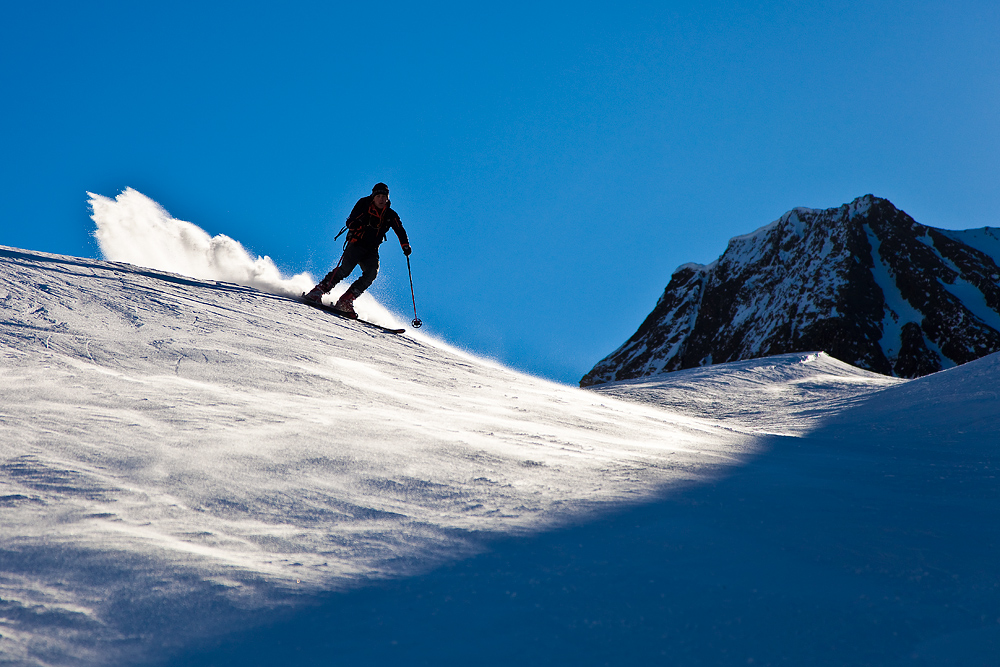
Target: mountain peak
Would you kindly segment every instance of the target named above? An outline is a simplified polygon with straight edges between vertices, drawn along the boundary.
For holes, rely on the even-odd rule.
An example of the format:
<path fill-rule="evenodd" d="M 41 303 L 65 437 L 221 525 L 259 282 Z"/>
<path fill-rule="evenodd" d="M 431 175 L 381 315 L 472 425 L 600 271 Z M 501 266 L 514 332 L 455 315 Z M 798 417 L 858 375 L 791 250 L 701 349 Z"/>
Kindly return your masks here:
<path fill-rule="evenodd" d="M 869 194 L 834 209 L 795 208 L 753 232 L 730 239 L 726 251 L 711 265 L 684 264 L 676 270 L 655 308 L 632 337 L 580 380 L 584 386 L 682 369 L 785 353 L 824 350 L 837 359 L 868 370 L 901 377 L 915 377 L 967 362 L 1000 349 L 1000 230 L 952 232 L 921 225 L 886 199 Z"/>

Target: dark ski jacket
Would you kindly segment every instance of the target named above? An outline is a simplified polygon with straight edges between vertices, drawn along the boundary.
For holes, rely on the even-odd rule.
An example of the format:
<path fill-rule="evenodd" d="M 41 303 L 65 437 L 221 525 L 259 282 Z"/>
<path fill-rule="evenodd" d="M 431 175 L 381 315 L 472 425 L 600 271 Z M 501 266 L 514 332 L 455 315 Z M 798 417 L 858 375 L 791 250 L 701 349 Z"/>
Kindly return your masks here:
<path fill-rule="evenodd" d="M 390 228 L 395 231 L 401 246 L 405 250 L 408 245 L 408 238 L 397 213 L 391 209 L 391 202 L 387 202 L 385 207 L 380 211 L 373 203 L 373 196 L 367 196 L 360 199 L 356 204 L 347 220 L 346 225 L 349 231 L 346 242 L 346 246 L 355 245 L 361 250 L 376 251 L 385 238 Z"/>

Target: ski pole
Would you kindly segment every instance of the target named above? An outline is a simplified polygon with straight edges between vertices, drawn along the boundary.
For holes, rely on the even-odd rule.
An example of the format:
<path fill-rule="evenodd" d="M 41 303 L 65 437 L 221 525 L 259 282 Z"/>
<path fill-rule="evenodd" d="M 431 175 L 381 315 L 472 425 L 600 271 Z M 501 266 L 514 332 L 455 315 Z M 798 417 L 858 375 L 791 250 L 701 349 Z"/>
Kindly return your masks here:
<path fill-rule="evenodd" d="M 413 285 L 412 274 L 409 257 L 409 256 L 406 257 L 411 290 L 411 298 L 413 302 L 414 318 L 411 323 L 415 328 L 419 328 L 422 326 L 422 322 L 417 316 L 414 291 Z"/>

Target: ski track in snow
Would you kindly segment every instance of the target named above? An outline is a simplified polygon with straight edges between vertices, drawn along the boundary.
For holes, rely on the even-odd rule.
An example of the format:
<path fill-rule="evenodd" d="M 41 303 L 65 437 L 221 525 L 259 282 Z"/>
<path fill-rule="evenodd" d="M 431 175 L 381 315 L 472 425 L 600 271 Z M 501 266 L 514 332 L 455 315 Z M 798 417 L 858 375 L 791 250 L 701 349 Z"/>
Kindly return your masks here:
<path fill-rule="evenodd" d="M 542 640 L 511 617 L 492 640 L 460 612 L 408 602 L 403 634 L 440 652 L 430 617 L 442 610 L 461 631 L 450 643 L 458 665 L 499 638 L 483 664 L 509 664 L 509 652 L 551 642 L 539 659 L 600 665 L 639 650 L 631 664 L 647 663 L 665 648 L 698 664 L 747 664 L 748 645 L 786 664 L 903 664 L 871 656 L 972 656 L 971 666 L 1000 635 L 1000 578 L 994 561 L 1000 517 L 995 469 L 1000 354 L 910 382 L 864 372 L 815 352 L 696 369 L 581 390 L 527 376 L 457 351 L 424 335 L 387 336 L 257 289 L 125 265 L 0 247 L 0 429 L 0 657 L 22 665 L 143 664 L 241 629 L 308 608 L 320 593 L 345 594 L 402 578 L 452 592 L 453 581 L 435 567 L 462 559 L 488 558 L 496 539 L 580 532 L 612 551 L 594 550 L 594 562 L 560 559 L 552 567 L 567 578 L 532 607 L 512 610 L 519 619 L 572 600 Z M 639 618 L 604 617 L 573 596 L 572 561 L 599 569 L 620 560 L 645 577 L 654 569 L 673 597 L 640 609 L 659 623 L 643 635 Z M 654 533 L 621 534 L 608 515 L 645 505 L 672 516 Z M 366 647 L 390 638 L 364 617 L 349 613 L 340 623 L 345 639 Z M 596 605 L 611 610 L 625 575 L 614 569 L 605 577 L 586 579 Z M 249 655 L 267 656 L 278 634 L 242 637 Z M 578 632 L 613 639 L 575 651 L 567 639 Z M 893 640 L 866 629 L 869 616 L 901 636 Z M 414 656 L 386 647 L 386 664 L 408 664 Z"/>

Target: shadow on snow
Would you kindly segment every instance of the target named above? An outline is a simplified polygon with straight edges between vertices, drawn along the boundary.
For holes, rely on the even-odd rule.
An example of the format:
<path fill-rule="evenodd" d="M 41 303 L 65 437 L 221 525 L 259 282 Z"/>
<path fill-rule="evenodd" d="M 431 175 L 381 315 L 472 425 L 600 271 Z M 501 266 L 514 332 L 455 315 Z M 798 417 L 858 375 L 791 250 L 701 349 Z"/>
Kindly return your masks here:
<path fill-rule="evenodd" d="M 995 475 L 995 419 L 945 439 L 916 425 L 881 428 L 854 424 L 851 417 L 881 399 L 877 394 L 803 438 L 773 437 L 761 456 L 721 480 L 555 532 L 493 542 L 489 552 L 409 579 L 376 583 L 365 589 L 320 596 L 307 605 L 268 624 L 174 656 L 169 665 L 467 665 L 553 664 L 802 665 L 1000 665 L 1000 490 Z"/>

